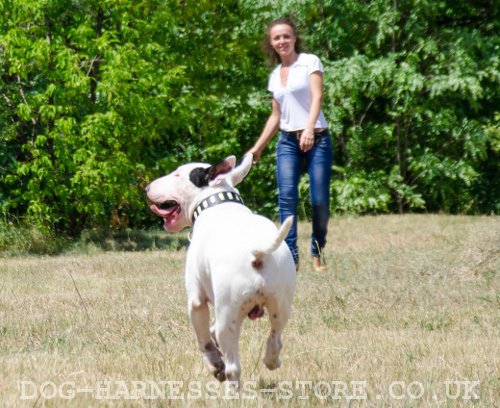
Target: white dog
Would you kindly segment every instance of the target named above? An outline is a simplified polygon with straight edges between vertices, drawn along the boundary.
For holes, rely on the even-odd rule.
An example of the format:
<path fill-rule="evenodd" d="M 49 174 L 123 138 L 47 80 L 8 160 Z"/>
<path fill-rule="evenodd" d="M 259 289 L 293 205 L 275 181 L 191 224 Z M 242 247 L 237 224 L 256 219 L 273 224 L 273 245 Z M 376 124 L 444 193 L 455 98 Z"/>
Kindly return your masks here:
<path fill-rule="evenodd" d="M 241 370 L 238 353 L 238 340 L 243 320 L 247 316 L 253 319 L 263 316 L 265 307 L 269 315 L 271 329 L 263 362 L 271 370 L 280 367 L 281 334 L 290 316 L 296 278 L 294 262 L 288 247 L 283 241 L 291 226 L 292 217 L 288 218 L 279 230 L 269 219 L 252 213 L 243 203 L 235 187 L 247 174 L 252 164 L 252 154 L 247 154 L 239 165 L 235 167 L 235 157 L 231 156 L 214 166 L 202 163 L 192 163 L 181 166 L 171 174 L 153 181 L 146 189 L 152 212 L 164 218 L 164 228 L 174 232 L 193 225 L 191 241 L 187 254 L 185 274 L 189 313 L 207 369 L 220 381 L 229 380 L 239 382 Z M 214 305 L 215 321 L 211 331 L 208 302 Z"/>

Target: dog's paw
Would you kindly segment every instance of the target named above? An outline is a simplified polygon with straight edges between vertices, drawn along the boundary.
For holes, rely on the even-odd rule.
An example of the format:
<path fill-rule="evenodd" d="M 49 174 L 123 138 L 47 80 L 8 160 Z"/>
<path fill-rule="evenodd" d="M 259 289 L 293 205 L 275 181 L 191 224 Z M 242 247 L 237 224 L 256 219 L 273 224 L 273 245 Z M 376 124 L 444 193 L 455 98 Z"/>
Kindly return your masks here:
<path fill-rule="evenodd" d="M 218 349 L 213 343 L 208 343 L 205 347 L 203 355 L 204 362 L 209 372 L 215 376 L 219 381 L 225 381 L 225 365 L 222 359 L 222 355 Z"/>
<path fill-rule="evenodd" d="M 265 365 L 269 370 L 273 370 L 277 369 L 281 367 L 281 360 L 278 358 L 274 359 L 270 359 L 270 360 L 263 359 L 263 361 Z"/>
<path fill-rule="evenodd" d="M 214 377 L 220 382 L 223 382 L 227 380 L 226 376 L 224 366 L 221 370 L 214 373 Z"/>
<path fill-rule="evenodd" d="M 218 381 L 222 382 L 226 381 L 226 368 L 223 361 L 221 361 L 216 368 L 216 370 L 214 373 L 214 377 L 217 378 Z"/>
<path fill-rule="evenodd" d="M 210 359 L 205 358 L 205 364 L 208 370 L 218 381 L 222 382 L 226 380 L 225 367 L 225 363 L 221 360 L 219 360 L 214 362 L 209 360 Z"/>

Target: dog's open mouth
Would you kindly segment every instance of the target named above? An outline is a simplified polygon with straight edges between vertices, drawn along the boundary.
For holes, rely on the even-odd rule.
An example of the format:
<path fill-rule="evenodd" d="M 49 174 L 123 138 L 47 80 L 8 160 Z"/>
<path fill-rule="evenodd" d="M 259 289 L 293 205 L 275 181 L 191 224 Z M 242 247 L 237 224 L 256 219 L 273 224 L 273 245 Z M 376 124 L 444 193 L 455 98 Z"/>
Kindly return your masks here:
<path fill-rule="evenodd" d="M 171 221 L 179 215 L 181 211 L 181 207 L 176 201 L 172 200 L 168 200 L 164 202 L 156 204 L 155 202 L 150 205 L 150 209 L 156 214 L 161 217 L 165 219 L 165 225 L 169 224 Z"/>

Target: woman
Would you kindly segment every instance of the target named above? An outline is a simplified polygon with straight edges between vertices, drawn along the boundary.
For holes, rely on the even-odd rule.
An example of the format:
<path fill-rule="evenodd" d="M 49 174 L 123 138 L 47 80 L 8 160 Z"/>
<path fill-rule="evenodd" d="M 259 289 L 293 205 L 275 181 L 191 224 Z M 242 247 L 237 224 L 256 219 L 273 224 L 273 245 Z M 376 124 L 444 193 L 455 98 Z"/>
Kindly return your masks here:
<path fill-rule="evenodd" d="M 266 32 L 266 39 L 263 44 L 272 62 L 280 62 L 269 76 L 268 90 L 272 92 L 272 111 L 259 138 L 250 151 L 254 156 L 254 164 L 258 161 L 263 150 L 280 128 L 280 133 L 277 148 L 277 175 L 279 195 L 279 214 L 281 223 L 290 215 L 294 215 L 294 223 L 286 240 L 294 258 L 298 271 L 299 253 L 297 245 L 297 219 L 298 187 L 302 166 L 306 166 L 310 180 L 310 196 L 312 207 L 312 224 L 311 247 L 314 269 L 318 271 L 326 269 L 321 253 L 326 243 L 327 228 L 329 217 L 329 192 L 331 169 L 333 161 L 333 152 L 327 123 L 321 108 L 323 93 L 322 63 L 315 55 L 302 53 L 300 47 L 300 38 L 293 22 L 286 18 L 271 21 Z"/>

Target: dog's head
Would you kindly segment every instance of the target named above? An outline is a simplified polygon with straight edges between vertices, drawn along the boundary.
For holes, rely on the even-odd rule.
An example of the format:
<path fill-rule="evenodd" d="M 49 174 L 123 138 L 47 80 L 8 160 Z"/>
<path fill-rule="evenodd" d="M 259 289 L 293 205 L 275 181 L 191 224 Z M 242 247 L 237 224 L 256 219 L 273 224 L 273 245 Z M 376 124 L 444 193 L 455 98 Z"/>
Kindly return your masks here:
<path fill-rule="evenodd" d="M 151 203 L 150 208 L 153 212 L 164 219 L 164 229 L 175 232 L 192 225 L 192 215 L 197 203 L 217 189 L 235 191 L 235 187 L 247 175 L 251 167 L 253 158 L 251 154 L 246 154 L 237 166 L 235 156 L 231 156 L 214 165 L 203 163 L 191 163 L 178 167 L 174 172 L 155 180 L 146 187 L 147 197 Z"/>

